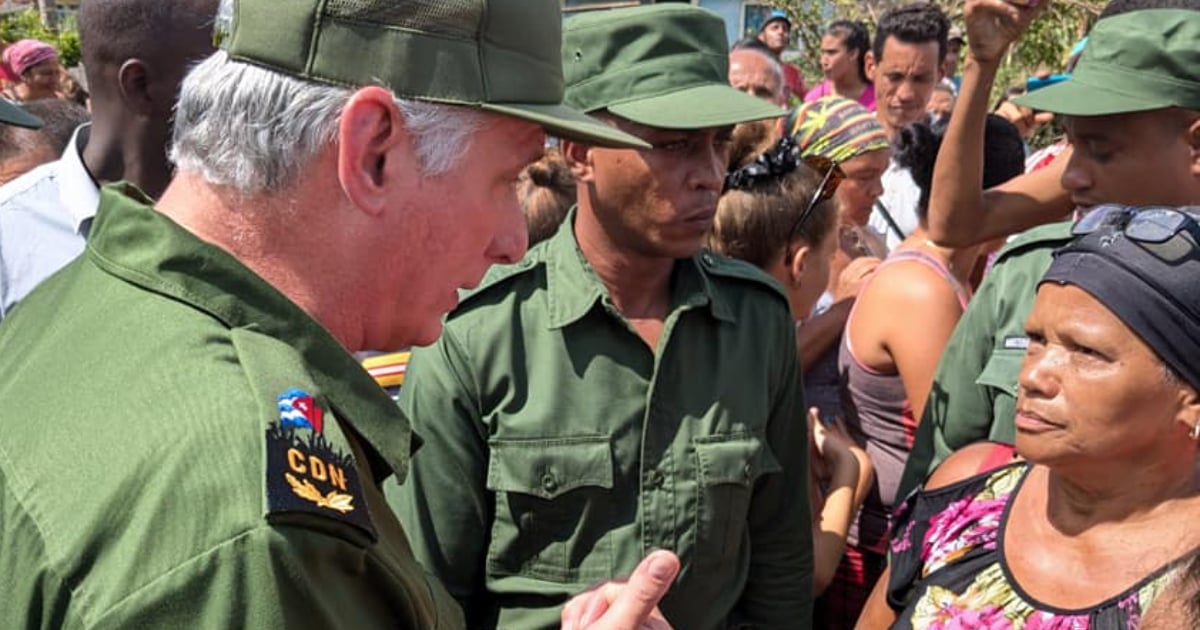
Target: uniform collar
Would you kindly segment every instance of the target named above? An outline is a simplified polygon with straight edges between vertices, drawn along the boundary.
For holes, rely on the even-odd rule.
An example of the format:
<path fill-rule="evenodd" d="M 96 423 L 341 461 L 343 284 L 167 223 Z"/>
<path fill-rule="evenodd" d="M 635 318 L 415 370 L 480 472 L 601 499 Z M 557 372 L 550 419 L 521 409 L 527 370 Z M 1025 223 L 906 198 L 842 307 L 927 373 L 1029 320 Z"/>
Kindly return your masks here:
<path fill-rule="evenodd" d="M 552 329 L 565 327 L 584 317 L 599 302 L 610 303 L 609 292 L 580 249 L 573 228 L 577 209 L 573 208 L 564 220 L 562 226 L 547 242 L 541 252 L 547 271 L 548 327 Z M 673 271 L 671 309 L 700 307 L 707 305 L 712 316 L 723 321 L 733 322 L 732 309 L 722 295 L 714 289 L 708 270 L 718 263 L 713 254 L 705 251 L 686 259 L 677 260 Z"/>
<path fill-rule="evenodd" d="M 251 329 L 292 346 L 303 358 L 306 369 L 341 421 L 348 422 L 371 450 L 381 457 L 402 481 L 406 475 L 413 437 L 409 423 L 398 407 L 328 331 L 284 295 L 228 253 L 200 239 L 149 206 L 153 202 L 131 184 L 122 183 L 105 186 L 87 247 L 89 259 L 105 271 L 142 288 L 174 299 L 207 313 L 232 329 Z"/>

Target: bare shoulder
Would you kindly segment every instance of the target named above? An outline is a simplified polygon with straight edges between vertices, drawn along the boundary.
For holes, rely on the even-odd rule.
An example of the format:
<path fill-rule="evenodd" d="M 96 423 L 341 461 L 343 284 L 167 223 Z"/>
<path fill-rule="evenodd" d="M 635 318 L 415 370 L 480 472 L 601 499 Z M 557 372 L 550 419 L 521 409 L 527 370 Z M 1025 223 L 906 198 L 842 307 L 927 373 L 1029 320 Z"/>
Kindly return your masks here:
<path fill-rule="evenodd" d="M 976 442 L 956 451 L 949 456 L 937 467 L 926 481 L 924 488 L 930 490 L 945 487 L 985 472 L 985 466 L 992 464 L 998 448 L 1011 448 L 994 442 Z M 1008 459 L 1001 463 L 1009 463 L 1013 459 Z"/>

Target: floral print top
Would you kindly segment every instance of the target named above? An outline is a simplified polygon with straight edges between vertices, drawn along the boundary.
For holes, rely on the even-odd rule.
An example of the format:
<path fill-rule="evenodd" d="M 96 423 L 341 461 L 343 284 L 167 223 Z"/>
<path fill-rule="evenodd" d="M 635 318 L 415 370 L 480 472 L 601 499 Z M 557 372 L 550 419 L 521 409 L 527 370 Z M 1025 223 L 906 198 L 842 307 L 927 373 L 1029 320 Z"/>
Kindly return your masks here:
<path fill-rule="evenodd" d="M 888 604 L 899 612 L 894 630 L 1121 630 L 1139 628 L 1141 616 L 1184 563 L 1178 560 L 1152 573 L 1127 591 L 1092 608 L 1083 610 L 1064 610 L 1045 605 L 1026 595 L 1011 578 L 1001 550 L 1010 499 L 1014 496 L 1030 466 L 1020 462 L 933 491 L 913 493 L 896 511 L 890 551 L 891 580 L 888 586 Z"/>

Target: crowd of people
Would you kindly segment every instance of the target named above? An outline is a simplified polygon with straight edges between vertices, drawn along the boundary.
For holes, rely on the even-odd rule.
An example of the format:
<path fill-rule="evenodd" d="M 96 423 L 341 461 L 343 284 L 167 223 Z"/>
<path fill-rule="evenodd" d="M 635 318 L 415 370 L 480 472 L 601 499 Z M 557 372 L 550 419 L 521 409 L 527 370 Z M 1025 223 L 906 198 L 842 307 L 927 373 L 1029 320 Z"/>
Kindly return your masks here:
<path fill-rule="evenodd" d="M 780 60 L 794 26 L 786 11 L 772 12 L 757 36 L 730 44 L 720 16 L 684 2 L 595 10 L 564 20 L 556 0 L 422 2 L 290 0 L 85 0 L 79 10 L 83 70 L 66 73 L 53 46 L 25 39 L 4 48 L 0 113 L 0 560 L 2 628 L 261 627 L 596 629 L 813 628 L 1166 629 L 1200 626 L 1200 374 L 1200 1 L 1111 0 L 1063 71 L 991 102 L 1001 61 L 1047 7 L 996 0 L 966 0 L 959 27 L 935 4 L 894 5 L 869 26 L 835 19 L 821 37 L 819 82 Z M 1027 144 L 1035 128 L 1057 118 L 1065 135 L 1035 155 Z"/>

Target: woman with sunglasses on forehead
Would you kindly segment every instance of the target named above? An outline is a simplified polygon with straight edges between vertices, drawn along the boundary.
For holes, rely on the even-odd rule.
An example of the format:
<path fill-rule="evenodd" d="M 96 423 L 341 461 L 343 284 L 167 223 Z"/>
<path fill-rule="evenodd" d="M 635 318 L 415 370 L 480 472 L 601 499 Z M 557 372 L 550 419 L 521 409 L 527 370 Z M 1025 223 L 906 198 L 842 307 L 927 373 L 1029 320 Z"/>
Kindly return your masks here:
<path fill-rule="evenodd" d="M 1155 619 L 1158 627 L 1188 628 L 1186 610 L 1169 610 L 1196 590 L 1189 574 L 1200 549 L 1200 496 L 1193 476 L 1200 445 L 1200 233 L 1195 209 L 1139 209 L 1100 205 L 1074 228 L 1076 238 L 1058 251 L 1041 281 L 1025 329 L 1030 342 L 1019 374 L 1015 420 L 1017 452 L 1025 459 L 976 476 L 971 466 L 978 444 L 953 453 L 896 512 L 888 570 L 859 621 L 858 628 L 938 629 L 955 627 L 1112 630 L 1143 627 L 1142 620 Z"/>
<path fill-rule="evenodd" d="M 831 200 L 839 183 L 838 169 L 829 159 L 817 157 L 801 158 L 799 150 L 790 137 L 784 137 L 765 153 L 728 176 L 708 240 L 710 248 L 722 254 L 754 264 L 779 282 L 798 321 L 807 315 L 826 286 L 838 228 L 836 207 Z M 865 452 L 855 446 L 841 427 L 823 424 L 809 412 L 810 462 L 813 466 L 810 493 L 813 502 L 814 590 L 818 595 L 829 585 L 843 551 L 848 527 L 872 478 L 872 469 Z"/>
<path fill-rule="evenodd" d="M 933 374 L 943 349 L 970 297 L 969 277 L 981 252 L 980 248 L 950 249 L 936 246 L 926 237 L 925 224 L 933 166 L 942 138 L 926 124 L 919 123 L 900 130 L 895 148 L 897 161 L 909 169 L 922 192 L 918 208 L 919 228 L 889 255 L 860 294 L 849 317 L 839 353 L 839 369 L 843 410 L 852 436 L 865 448 L 877 470 L 877 485 L 871 491 L 852 531 L 850 543 L 877 579 L 883 568 L 892 505 L 896 499 L 896 490 L 932 381 Z M 985 138 L 985 186 L 997 185 L 1023 171 L 1023 146 L 1019 135 L 1009 122 L 994 116 L 988 123 Z"/>

